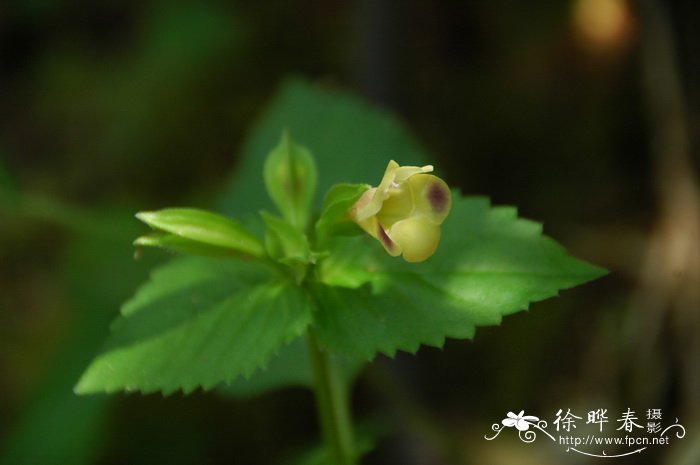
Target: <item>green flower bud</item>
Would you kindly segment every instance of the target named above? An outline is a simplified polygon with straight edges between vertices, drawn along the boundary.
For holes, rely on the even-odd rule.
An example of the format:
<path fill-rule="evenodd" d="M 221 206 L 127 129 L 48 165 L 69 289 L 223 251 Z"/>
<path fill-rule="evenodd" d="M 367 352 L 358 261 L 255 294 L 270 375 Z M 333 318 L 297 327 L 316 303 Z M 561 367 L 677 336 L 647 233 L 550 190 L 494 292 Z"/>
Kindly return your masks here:
<path fill-rule="evenodd" d="M 434 168 L 430 165 L 419 167 L 408 166 L 402 167 L 392 160 L 388 165 L 383 178 L 378 187 L 368 189 L 350 209 L 350 217 L 369 234 L 378 240 L 389 254 L 393 256 L 402 255 L 407 262 L 421 262 L 433 255 L 440 241 L 440 226 L 449 213 L 451 206 L 451 193 L 446 183 L 436 176 L 429 174 Z"/>

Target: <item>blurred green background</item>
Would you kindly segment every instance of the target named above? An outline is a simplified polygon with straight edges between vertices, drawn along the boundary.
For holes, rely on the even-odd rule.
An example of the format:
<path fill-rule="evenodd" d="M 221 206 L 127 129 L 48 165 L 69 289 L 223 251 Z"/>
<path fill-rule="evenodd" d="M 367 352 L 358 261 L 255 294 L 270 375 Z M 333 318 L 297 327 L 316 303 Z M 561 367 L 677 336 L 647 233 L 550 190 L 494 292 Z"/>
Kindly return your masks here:
<path fill-rule="evenodd" d="M 301 124 L 317 110 L 300 98 L 307 92 L 351 92 L 397 115 L 432 157 L 439 173 L 466 194 L 488 195 L 495 204 L 517 205 L 522 215 L 545 223 L 545 230 L 576 256 L 612 270 L 610 275 L 505 319 L 501 327 L 479 329 L 474 341 L 449 341 L 443 350 L 423 349 L 417 354 L 378 359 L 359 378 L 353 397 L 356 418 L 389 430 L 364 463 L 410 465 L 599 463 L 540 442 L 529 445 L 504 437 L 490 443 L 482 438 L 511 409 L 552 420 L 559 408 L 584 411 L 662 408 L 668 424 L 677 417 L 689 433 L 685 438 L 636 456 L 633 463 L 684 465 L 700 464 L 700 199 L 697 186 L 700 85 L 700 5 L 690 0 L 668 2 L 608 0 L 426 2 L 389 0 L 256 2 L 32 0 L 0 3 L 0 464 L 275 464 L 290 460 L 317 439 L 313 397 L 299 387 L 241 400 L 225 394 L 74 396 L 71 389 L 102 341 L 119 306 L 167 255 L 148 251 L 137 261 L 130 243 L 143 229 L 132 216 L 135 211 L 182 205 L 244 213 L 246 203 L 235 195 L 246 137 L 269 105 L 289 118 Z M 345 145 L 326 157 L 353 157 Z M 368 169 L 366 182 L 376 183 L 380 174 Z"/>

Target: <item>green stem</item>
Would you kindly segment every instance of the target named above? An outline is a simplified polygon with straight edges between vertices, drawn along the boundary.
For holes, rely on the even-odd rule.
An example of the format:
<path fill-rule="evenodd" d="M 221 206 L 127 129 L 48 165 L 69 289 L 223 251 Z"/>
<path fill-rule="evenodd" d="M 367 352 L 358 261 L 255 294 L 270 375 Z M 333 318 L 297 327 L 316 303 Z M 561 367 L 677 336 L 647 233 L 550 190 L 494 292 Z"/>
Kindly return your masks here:
<path fill-rule="evenodd" d="M 347 386 L 328 354 L 319 345 L 312 328 L 308 333 L 308 344 L 313 375 L 317 406 L 324 441 L 333 465 L 356 465 L 353 441 L 352 429 L 350 418 Z"/>

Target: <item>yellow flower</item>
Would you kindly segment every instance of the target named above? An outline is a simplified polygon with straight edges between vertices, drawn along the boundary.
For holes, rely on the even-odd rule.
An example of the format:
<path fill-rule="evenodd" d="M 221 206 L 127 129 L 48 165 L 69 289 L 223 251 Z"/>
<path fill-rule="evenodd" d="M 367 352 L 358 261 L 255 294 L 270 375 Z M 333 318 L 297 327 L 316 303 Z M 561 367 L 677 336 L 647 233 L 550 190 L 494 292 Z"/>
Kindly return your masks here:
<path fill-rule="evenodd" d="M 350 218 L 368 233 L 379 241 L 390 255 L 395 256 L 402 255 L 407 262 L 417 262 L 424 261 L 434 253 L 439 243 L 441 234 L 440 226 L 449 213 L 451 206 L 451 195 L 447 184 L 439 178 L 428 173 L 433 172 L 433 166 L 429 165 L 421 167 L 407 166 L 400 167 L 393 159 L 388 164 L 382 180 L 378 187 L 368 189 L 350 209 Z"/>

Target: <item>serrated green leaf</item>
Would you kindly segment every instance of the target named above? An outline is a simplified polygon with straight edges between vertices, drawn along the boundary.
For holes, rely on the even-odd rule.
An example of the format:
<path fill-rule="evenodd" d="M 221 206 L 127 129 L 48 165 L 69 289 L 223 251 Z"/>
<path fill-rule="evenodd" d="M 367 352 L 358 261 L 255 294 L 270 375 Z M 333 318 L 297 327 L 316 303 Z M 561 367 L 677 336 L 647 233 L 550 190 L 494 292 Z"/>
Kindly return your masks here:
<path fill-rule="evenodd" d="M 557 295 L 559 290 L 569 288 L 603 275 L 606 271 L 568 256 L 562 247 L 541 233 L 541 226 L 535 222 L 517 218 L 515 209 L 508 207 L 491 208 L 485 198 L 462 198 L 455 192 L 452 212 L 443 225 L 442 240 L 435 255 L 423 263 L 411 264 L 389 257 L 375 244 L 365 238 L 346 240 L 344 250 L 339 250 L 320 266 L 324 283 L 315 288 L 321 309 L 313 315 L 319 340 L 333 351 L 369 359 L 379 352 L 392 356 L 398 349 L 414 353 L 421 344 L 441 347 L 445 338 L 471 338 L 477 326 L 500 324 L 502 316 L 526 309 L 530 303 Z"/>
<path fill-rule="evenodd" d="M 317 174 L 315 162 L 308 149 L 294 142 L 290 137 L 288 132 L 284 131 L 280 142 L 270 153 L 265 162 L 263 171 L 266 188 L 268 193 L 286 220 L 299 230 L 304 230 L 310 217 L 311 204 L 317 185 Z"/>
<path fill-rule="evenodd" d="M 236 222 L 224 216 L 203 210 L 188 208 L 169 208 L 153 212 L 140 212 L 136 214 L 137 218 L 155 229 L 170 233 L 183 238 L 213 246 L 227 248 L 259 257 L 264 256 L 264 248 L 261 242 Z"/>
<path fill-rule="evenodd" d="M 300 336 L 305 330 L 312 317 L 307 297 L 298 286 L 280 280 L 278 275 L 255 262 L 188 257 L 176 260 L 154 272 L 152 277 L 122 309 L 122 314 L 115 322 L 104 350 L 85 371 L 76 388 L 77 393 L 110 392 L 118 390 L 151 392 L 159 390 L 167 394 L 179 389 L 189 392 L 199 387 L 209 389 L 222 382 L 230 382 L 240 376 L 246 377 L 267 364 L 268 360 L 286 343 Z"/>
<path fill-rule="evenodd" d="M 295 386 L 302 387 L 312 387 L 312 377 L 308 354 L 308 348 L 304 337 L 300 337 L 281 348 L 279 353 L 273 356 L 266 367 L 253 373 L 248 379 L 240 378 L 234 380 L 229 384 L 222 385 L 219 390 L 220 393 L 244 398 L 263 393 L 279 388 Z"/>
<path fill-rule="evenodd" d="M 370 186 L 365 184 L 337 184 L 330 189 L 326 195 L 321 215 L 317 221 L 315 227 L 316 235 L 320 243 L 325 244 L 329 237 L 333 235 L 352 235 L 365 233 L 348 217 L 348 212 L 351 207 Z"/>
<path fill-rule="evenodd" d="M 220 386 L 219 392 L 236 397 L 245 398 L 255 395 L 259 395 L 277 389 L 287 387 L 303 387 L 313 389 L 313 381 L 308 350 L 308 344 L 303 336 L 280 348 L 279 353 L 272 357 L 267 367 L 252 374 L 248 379 L 238 378 L 229 385 Z M 338 355 L 332 355 L 334 364 L 342 374 L 344 381 L 349 384 L 365 362 L 360 360 L 351 360 Z"/>

